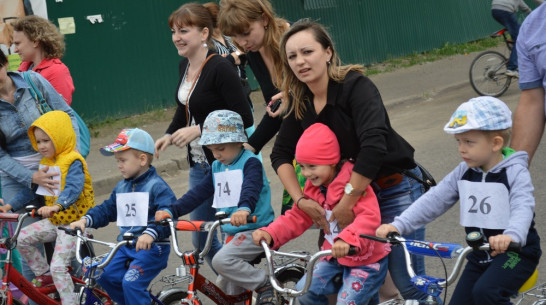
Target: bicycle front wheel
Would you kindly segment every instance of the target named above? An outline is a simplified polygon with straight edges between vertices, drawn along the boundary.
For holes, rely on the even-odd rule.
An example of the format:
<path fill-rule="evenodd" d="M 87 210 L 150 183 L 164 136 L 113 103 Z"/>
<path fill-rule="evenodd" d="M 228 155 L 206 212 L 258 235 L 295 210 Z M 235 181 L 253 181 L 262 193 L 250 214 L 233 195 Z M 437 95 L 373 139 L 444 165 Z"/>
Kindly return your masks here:
<path fill-rule="evenodd" d="M 152 300 L 151 305 L 180 305 L 182 300 L 186 298 L 188 294 L 184 291 L 178 291 L 171 294 L 168 294 L 164 296 L 161 296 L 158 298 L 161 302 L 161 304 L 157 302 L 154 300 Z"/>
<path fill-rule="evenodd" d="M 511 77 L 505 75 L 506 71 L 506 66 L 507 60 L 505 56 L 496 51 L 487 51 L 478 55 L 473 61 L 470 68 L 469 75 L 471 85 L 476 92 L 480 95 L 486 95 L 498 97 L 505 93 L 509 87 L 511 82 Z"/>

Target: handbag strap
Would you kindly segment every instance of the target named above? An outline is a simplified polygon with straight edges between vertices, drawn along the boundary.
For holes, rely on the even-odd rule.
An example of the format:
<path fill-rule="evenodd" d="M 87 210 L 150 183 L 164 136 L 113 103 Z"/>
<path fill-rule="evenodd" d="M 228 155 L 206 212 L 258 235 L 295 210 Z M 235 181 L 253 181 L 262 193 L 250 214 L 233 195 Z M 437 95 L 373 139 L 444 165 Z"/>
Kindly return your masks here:
<path fill-rule="evenodd" d="M 191 125 L 190 124 L 189 115 L 189 99 L 192 92 L 200 75 L 202 70 L 205 65 L 212 57 L 216 55 L 215 53 L 209 55 L 201 65 L 193 81 L 187 96 L 186 101 L 185 107 L 185 111 L 187 122 L 187 126 Z"/>
<path fill-rule="evenodd" d="M 30 72 L 26 71 L 22 73 L 24 79 L 30 87 L 29 90 L 31 94 L 34 98 L 37 105 L 41 113 L 42 114 L 46 113 L 52 110 L 48 103 L 45 100 L 42 94 L 37 88 L 32 79 Z"/>

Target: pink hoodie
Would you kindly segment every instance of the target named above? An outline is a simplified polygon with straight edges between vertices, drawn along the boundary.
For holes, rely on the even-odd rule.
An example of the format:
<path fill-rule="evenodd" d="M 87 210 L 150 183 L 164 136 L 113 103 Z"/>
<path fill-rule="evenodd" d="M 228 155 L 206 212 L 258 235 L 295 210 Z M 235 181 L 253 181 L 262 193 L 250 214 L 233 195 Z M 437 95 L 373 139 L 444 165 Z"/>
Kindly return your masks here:
<path fill-rule="evenodd" d="M 367 187 L 365 195 L 360 198 L 353 209 L 355 216 L 354 221 L 339 233 L 335 240 L 339 238 L 358 249 L 357 254 L 353 256 L 348 256 L 338 259 L 339 263 L 346 266 L 361 266 L 375 263 L 390 253 L 390 245 L 373 241 L 359 237 L 359 234 L 375 235 L 375 232 L 381 223 L 380 211 L 377 199 L 371 187 Z M 278 248 L 287 242 L 303 234 L 313 223 L 311 218 L 294 204 L 292 209 L 279 217 L 268 226 L 260 229 L 269 233 L 273 238 L 273 247 Z M 348 183 L 354 164 L 347 161 L 342 167 L 335 179 L 328 185 L 328 189 L 326 197 L 321 193 L 319 187 L 315 187 L 307 180 L 304 190 L 305 196 L 316 201 L 326 210 L 332 210 L 341 199 L 344 194 L 344 187 Z M 322 250 L 331 249 L 332 246 L 326 239 L 322 246 Z"/>

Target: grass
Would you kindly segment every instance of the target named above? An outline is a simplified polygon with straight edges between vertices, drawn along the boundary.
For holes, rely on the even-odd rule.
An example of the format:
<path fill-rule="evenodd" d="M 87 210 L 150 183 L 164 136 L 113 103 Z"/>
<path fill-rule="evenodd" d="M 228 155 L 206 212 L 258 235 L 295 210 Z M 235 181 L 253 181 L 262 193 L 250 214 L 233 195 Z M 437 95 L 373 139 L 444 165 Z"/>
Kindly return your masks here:
<path fill-rule="evenodd" d="M 373 64 L 366 66 L 366 75 L 371 75 L 394 71 L 398 69 L 412 66 L 428 62 L 432 62 L 450 56 L 467 54 L 472 52 L 481 51 L 497 46 L 501 43 L 503 39 L 487 38 L 480 40 L 459 44 L 455 44 L 445 43 L 442 47 L 421 53 L 417 53 L 407 56 L 394 58 L 390 58 L 383 62 Z M 101 133 L 110 134 L 117 132 L 120 128 L 143 126 L 149 123 L 173 117 L 176 107 L 159 109 L 132 116 L 121 118 L 108 117 L 101 121 L 88 124 L 90 131 L 92 137 L 100 137 Z"/>
<path fill-rule="evenodd" d="M 375 63 L 367 66 L 365 71 L 366 75 L 371 75 L 394 71 L 398 69 L 412 66 L 428 62 L 432 62 L 447 57 L 457 55 L 465 55 L 472 52 L 481 51 L 498 46 L 502 41 L 501 39 L 489 38 L 484 39 L 471 42 L 459 44 L 455 44 L 445 43 L 442 47 L 421 53 L 414 53 L 408 56 L 394 58 L 390 58 L 380 63 Z"/>
<path fill-rule="evenodd" d="M 119 118 L 108 117 L 101 121 L 88 124 L 91 136 L 96 138 L 101 136 L 101 133 L 108 134 L 118 133 L 121 128 L 136 127 L 141 127 L 153 122 L 159 121 L 171 118 L 173 118 L 176 107 L 170 107 L 172 108 L 156 109 L 140 114 Z"/>

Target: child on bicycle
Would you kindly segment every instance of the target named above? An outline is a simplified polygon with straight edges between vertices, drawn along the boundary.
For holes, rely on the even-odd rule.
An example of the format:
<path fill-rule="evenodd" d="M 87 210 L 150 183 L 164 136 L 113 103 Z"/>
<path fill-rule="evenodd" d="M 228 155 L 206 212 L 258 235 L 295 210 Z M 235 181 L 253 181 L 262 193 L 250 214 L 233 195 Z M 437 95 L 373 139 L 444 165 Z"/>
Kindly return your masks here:
<path fill-rule="evenodd" d="M 510 136 L 512 123 L 510 110 L 503 102 L 496 98 L 484 96 L 471 99 L 460 105 L 444 128 L 445 133 L 454 134 L 463 161 L 438 184 L 420 198 L 390 224 L 382 225 L 377 231 L 377 236 L 384 237 L 390 232 L 408 233 L 435 219 L 460 200 L 460 224 L 465 227 L 465 232 L 481 231 L 487 239 L 492 249 L 491 253 L 483 251 L 470 253 L 467 257 L 468 261 L 449 303 L 454 305 L 465 304 L 486 305 L 510 304 L 510 299 L 533 273 L 537 266 L 541 255 L 540 240 L 534 225 L 534 206 L 533 187 L 528 169 L 528 156 L 526 152 L 516 152 L 507 146 Z M 510 242 L 520 243 L 522 248 L 520 253 L 506 252 Z"/>
<path fill-rule="evenodd" d="M 74 286 L 68 268 L 74 255 L 76 238 L 68 235 L 58 229 L 59 226 L 66 227 L 73 221 L 84 215 L 87 210 L 95 205 L 92 184 L 85 160 L 76 149 L 76 137 L 69 115 L 62 111 L 51 111 L 44 114 L 33 123 L 27 132 L 33 148 L 43 156 L 40 163 L 40 167 L 46 166 L 50 169 L 60 173 L 59 189 L 44 189 L 45 205 L 37 211 L 44 219 L 24 227 L 21 231 L 17 241 L 17 247 L 23 257 L 27 262 L 29 267 L 37 277 L 32 281 L 35 286 L 40 287 L 54 283 L 59 294 L 63 305 L 72 305 L 78 302 L 74 290 Z M 46 259 L 37 248 L 36 244 L 55 241 L 55 247 L 49 267 Z M 41 192 L 40 187 L 36 192 Z"/>
<path fill-rule="evenodd" d="M 136 128 L 122 130 L 113 144 L 101 148 L 101 153 L 107 156 L 114 155 L 123 178 L 116 186 L 108 199 L 101 204 L 89 210 L 85 216 L 69 225 L 73 229 L 77 227 L 83 230 L 87 227 L 98 228 L 106 226 L 111 222 L 117 221 L 120 231 L 117 239 L 121 242 L 124 234 L 131 233 L 138 238 L 135 246 L 122 247 L 116 254 L 101 276 L 97 281 L 117 304 L 136 305 L 149 305 L 151 301 L 147 288 L 152 280 L 166 267 L 170 250 L 169 244 L 155 244 L 156 241 L 167 241 L 170 234 L 169 228 L 147 223 L 153 220 L 156 211 L 167 208 L 170 203 L 177 199 L 169 186 L 157 173 L 155 168 L 151 165 L 155 148 L 153 139 L 146 131 Z"/>
<path fill-rule="evenodd" d="M 257 258 L 264 251 L 261 247 L 254 244 L 251 237 L 253 230 L 268 224 L 274 219 L 274 214 L 271 204 L 271 190 L 262 164 L 254 153 L 244 149 L 242 144 L 248 141 L 244 131 L 243 122 L 239 114 L 228 110 L 218 110 L 210 113 L 204 122 L 199 144 L 207 146 L 212 152 L 216 160 L 212 163 L 212 171 L 200 183 L 171 205 L 168 211 L 160 211 L 155 214 L 157 220 L 167 217 L 177 218 L 189 213 L 207 198 L 214 196 L 213 205 L 218 211 L 225 211 L 231 219 L 231 224 L 222 225 L 223 230 L 228 236 L 228 241 L 214 257 L 212 261 L 212 266 L 219 275 L 217 279 L 218 286 L 227 294 L 231 295 L 242 293 L 241 288 L 249 290 L 255 290 L 258 294 L 257 304 L 273 303 L 274 291 L 270 284 L 265 270 L 254 267 L 250 262 Z M 247 223 L 247 218 L 250 214 L 257 217 L 257 223 Z"/>
<path fill-rule="evenodd" d="M 387 271 L 387 256 L 390 251 L 390 247 L 377 242 L 359 238 L 359 234 L 373 234 L 380 224 L 381 220 L 378 202 L 370 185 L 353 208 L 355 220 L 343 230 L 339 228 L 336 221 L 330 222 L 330 234 L 326 234 L 322 247 L 323 250 L 332 249 L 332 257 L 327 257 L 316 264 L 309 291 L 297 299 L 301 305 L 329 304 L 326 295 L 337 293 L 337 304 L 377 304 L 379 300 L 378 291 L 384 281 Z M 335 135 L 325 124 L 317 123 L 306 129 L 297 143 L 295 155 L 297 161 L 300 165 L 303 176 L 307 178 L 303 198 L 310 198 L 321 204 L 325 211 L 326 218 L 330 219 L 332 209 L 338 204 L 344 193 L 344 188 L 349 181 L 354 164 L 348 161 L 340 162 L 340 147 Z M 298 207 L 299 199 L 293 207 L 268 226 L 255 231 L 252 238 L 257 245 L 263 239 L 274 248 L 278 248 L 287 242 L 303 234 L 313 223 L 312 219 Z M 357 254 L 348 256 L 350 246 L 356 247 Z M 298 282 L 297 287 L 301 289 L 305 281 L 305 277 Z M 341 276 L 342 281 L 333 280 Z"/>

